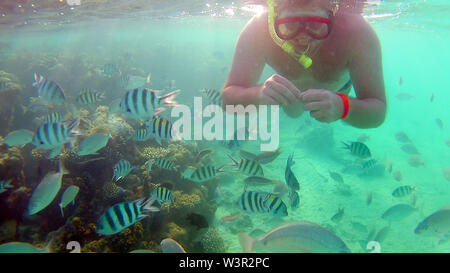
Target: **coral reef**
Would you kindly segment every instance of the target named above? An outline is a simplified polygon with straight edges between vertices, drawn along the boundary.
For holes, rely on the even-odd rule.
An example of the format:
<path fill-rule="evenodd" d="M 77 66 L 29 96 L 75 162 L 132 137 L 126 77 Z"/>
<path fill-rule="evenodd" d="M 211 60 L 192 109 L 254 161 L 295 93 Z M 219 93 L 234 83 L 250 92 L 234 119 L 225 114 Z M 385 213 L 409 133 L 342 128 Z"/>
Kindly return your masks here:
<path fill-rule="evenodd" d="M 6 72 L 0 69 L 0 82 L 6 82 L 10 87 L 6 90 L 0 93 L 0 134 L 5 135 L 10 132 L 12 127 L 15 122 L 16 113 L 17 109 L 20 109 L 18 102 L 19 100 L 20 94 L 23 90 L 23 86 L 15 75 Z"/>
<path fill-rule="evenodd" d="M 226 249 L 224 241 L 221 237 L 218 231 L 214 228 L 209 228 L 205 232 L 200 235 L 199 234 L 199 239 L 198 239 L 201 246 L 202 252 L 209 253 L 225 253 Z"/>

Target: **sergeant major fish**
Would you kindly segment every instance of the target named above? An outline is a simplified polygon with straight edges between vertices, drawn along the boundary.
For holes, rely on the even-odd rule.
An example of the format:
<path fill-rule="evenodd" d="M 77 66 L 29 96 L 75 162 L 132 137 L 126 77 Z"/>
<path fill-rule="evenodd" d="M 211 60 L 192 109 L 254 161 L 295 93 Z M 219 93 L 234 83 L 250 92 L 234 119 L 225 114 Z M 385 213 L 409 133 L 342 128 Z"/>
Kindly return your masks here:
<path fill-rule="evenodd" d="M 218 174 L 223 172 L 222 167 L 218 168 L 209 165 L 205 165 L 198 168 L 194 170 L 189 168 L 185 170 L 183 174 L 183 178 L 190 180 L 194 182 L 204 182 L 212 179 L 216 177 Z"/>
<path fill-rule="evenodd" d="M 123 202 L 115 205 L 108 209 L 99 219 L 97 224 L 97 228 L 96 233 L 104 235 L 112 235 L 120 232 L 126 228 L 133 225 L 148 216 L 147 212 L 157 212 L 160 210 L 157 208 L 152 206 L 155 200 L 152 198 L 142 198 L 134 201 L 128 202 Z"/>
<path fill-rule="evenodd" d="M 264 176 L 264 173 L 262 168 L 260 164 L 257 162 L 253 160 L 249 160 L 244 158 L 241 158 L 240 162 L 236 161 L 234 158 L 229 155 L 229 156 L 232 161 L 231 167 L 232 166 L 236 166 L 237 170 L 235 171 L 239 171 L 246 175 L 253 176 Z"/>
<path fill-rule="evenodd" d="M 50 80 L 45 79 L 43 76 L 36 73 L 34 73 L 34 77 L 35 81 L 33 84 L 34 87 L 37 87 L 38 94 L 38 98 L 43 100 L 50 104 L 57 104 L 55 105 L 63 104 L 65 101 L 65 96 L 64 92 L 60 86 L 55 82 Z"/>
<path fill-rule="evenodd" d="M 49 150 L 59 148 L 66 143 L 73 140 L 73 136 L 74 130 L 78 127 L 79 123 L 79 119 L 77 119 L 69 123 L 47 123 L 39 127 L 34 135 L 32 143 L 36 146 L 36 148 Z"/>
<path fill-rule="evenodd" d="M 287 207 L 283 201 L 278 197 L 270 193 L 262 192 L 251 191 L 247 191 L 242 194 L 238 200 L 238 205 L 240 209 L 246 212 L 253 213 L 267 213 L 274 216 L 288 216 Z"/>
<path fill-rule="evenodd" d="M 12 186 L 11 183 L 12 179 L 10 179 L 6 181 L 2 180 L 0 180 L 0 194 L 7 191 L 9 189 L 13 188 L 13 184 Z"/>
<path fill-rule="evenodd" d="M 125 160 L 119 160 L 116 164 L 113 169 L 113 177 L 112 179 L 116 181 L 116 182 L 121 179 L 126 177 L 134 168 L 135 167 L 132 167 L 129 161 Z"/>
<path fill-rule="evenodd" d="M 90 88 L 83 88 L 78 96 L 76 100 L 77 102 L 78 103 L 84 105 L 94 104 L 104 99 L 104 93 L 98 92 Z"/>
<path fill-rule="evenodd" d="M 158 187 L 152 191 L 151 195 L 154 199 L 160 203 L 164 202 L 171 203 L 175 202 L 175 198 L 172 192 L 172 191 L 167 188 L 163 187 Z"/>
<path fill-rule="evenodd" d="M 364 143 L 360 142 L 350 142 L 350 144 L 343 142 L 344 146 L 344 148 L 350 150 L 351 154 L 359 157 L 364 159 L 367 158 L 371 157 L 371 153 L 369 149 Z"/>
<path fill-rule="evenodd" d="M 173 99 L 181 90 L 177 90 L 163 96 L 158 96 L 159 91 L 146 88 L 137 88 L 132 90 L 127 91 L 123 97 L 120 103 L 120 107 L 123 113 L 124 113 L 130 117 L 138 119 L 141 118 L 149 118 L 158 114 L 166 109 L 160 106 L 176 106 L 177 104 Z"/>

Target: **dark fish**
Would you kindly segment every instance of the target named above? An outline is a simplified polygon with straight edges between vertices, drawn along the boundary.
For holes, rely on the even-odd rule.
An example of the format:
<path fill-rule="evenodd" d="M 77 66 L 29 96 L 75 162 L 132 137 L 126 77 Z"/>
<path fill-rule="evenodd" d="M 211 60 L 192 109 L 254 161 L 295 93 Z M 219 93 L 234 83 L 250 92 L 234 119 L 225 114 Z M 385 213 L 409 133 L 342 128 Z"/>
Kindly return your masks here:
<path fill-rule="evenodd" d="M 210 227 L 208 222 L 204 216 L 196 213 L 189 213 L 186 218 L 189 222 L 192 225 L 197 227 L 197 229 L 206 228 Z"/>
<path fill-rule="evenodd" d="M 244 181 L 246 185 L 258 186 L 259 185 L 273 185 L 277 183 L 279 181 L 274 180 L 259 176 L 250 176 L 246 178 L 245 177 Z"/>
<path fill-rule="evenodd" d="M 335 181 L 340 183 L 344 183 L 344 181 L 341 175 L 340 174 L 335 172 L 329 171 L 329 174 L 331 178 Z"/>
<path fill-rule="evenodd" d="M 269 151 L 260 153 L 261 154 L 256 155 L 255 160 L 258 162 L 262 164 L 267 164 L 274 161 L 282 152 L 280 148 L 276 149 L 278 150 L 273 151 Z"/>
<path fill-rule="evenodd" d="M 399 83 L 398 81 L 399 85 L 401 85 L 403 84 L 403 79 L 400 75 L 399 79 Z"/>
<path fill-rule="evenodd" d="M 434 100 L 434 93 L 432 93 L 430 98 L 430 102 L 433 102 Z"/>
<path fill-rule="evenodd" d="M 390 159 L 386 159 L 385 164 L 385 170 L 389 172 L 390 174 L 392 171 L 392 161 Z"/>
<path fill-rule="evenodd" d="M 339 208 L 336 214 L 334 214 L 331 218 L 332 221 L 336 223 L 341 221 L 343 217 L 344 213 L 344 208 Z"/>
<path fill-rule="evenodd" d="M 397 132 L 395 136 L 397 140 L 398 141 L 404 143 L 411 142 L 411 141 L 407 135 L 407 134 L 401 131 L 399 132 Z"/>
<path fill-rule="evenodd" d="M 396 197 L 403 197 L 409 195 L 412 191 L 416 191 L 417 190 L 416 187 L 410 186 L 411 185 L 407 185 L 405 186 L 401 186 L 396 188 L 392 193 L 393 196 Z"/>
<path fill-rule="evenodd" d="M 441 119 L 440 118 L 436 118 L 435 120 L 438 127 L 442 130 L 443 130 L 443 123 Z"/>
<path fill-rule="evenodd" d="M 296 209 L 294 208 L 298 208 L 299 204 L 299 196 L 298 192 L 291 190 L 289 190 L 289 197 L 291 208 Z"/>
<path fill-rule="evenodd" d="M 221 223 L 225 224 L 233 222 L 237 220 L 241 217 L 241 213 L 238 213 L 238 214 L 227 216 L 222 217 L 221 219 Z"/>
<path fill-rule="evenodd" d="M 371 153 L 369 149 L 364 143 L 360 142 L 352 142 L 349 144 L 348 144 L 344 142 L 342 143 L 346 146 L 343 148 L 345 148 L 351 151 L 351 155 L 352 154 L 359 157 L 364 159 L 365 158 L 371 157 Z"/>
<path fill-rule="evenodd" d="M 447 146 L 450 147 L 450 139 L 447 139 L 446 142 Z"/>
<path fill-rule="evenodd" d="M 369 206 L 371 204 L 372 200 L 372 196 L 373 196 L 372 192 L 368 192 L 366 198 L 366 205 Z"/>
<path fill-rule="evenodd" d="M 293 154 L 292 154 L 288 156 L 285 172 L 285 179 L 286 183 L 289 187 L 291 190 L 298 191 L 300 190 L 300 186 L 298 181 L 291 169 L 291 165 L 292 167 L 295 163 L 293 160 Z"/>
<path fill-rule="evenodd" d="M 418 210 L 408 204 L 398 204 L 391 207 L 384 212 L 381 217 L 383 219 L 391 221 L 400 221 L 404 219 L 409 216 L 416 211 Z"/>
<path fill-rule="evenodd" d="M 401 149 L 408 154 L 413 155 L 411 154 L 416 154 L 416 155 L 420 154 L 418 150 L 413 144 L 409 143 L 402 145 Z"/>
<path fill-rule="evenodd" d="M 385 227 L 380 230 L 379 230 L 374 239 L 374 241 L 375 241 L 381 244 L 387 236 L 389 232 L 390 228 L 391 227 L 387 226 Z"/>

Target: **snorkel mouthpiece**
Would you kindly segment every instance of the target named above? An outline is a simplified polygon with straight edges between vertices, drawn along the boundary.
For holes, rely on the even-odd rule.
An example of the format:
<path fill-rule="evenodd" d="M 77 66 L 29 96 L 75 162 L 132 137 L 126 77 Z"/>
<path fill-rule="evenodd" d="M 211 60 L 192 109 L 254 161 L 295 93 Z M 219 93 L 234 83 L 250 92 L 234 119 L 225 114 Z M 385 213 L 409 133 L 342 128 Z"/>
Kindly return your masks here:
<path fill-rule="evenodd" d="M 301 55 L 296 52 L 294 46 L 291 42 L 280 39 L 276 33 L 274 25 L 276 14 L 275 7 L 276 5 L 275 0 L 267 0 L 268 8 L 268 16 L 269 32 L 271 36 L 275 43 L 279 46 L 287 53 L 292 57 L 298 61 L 303 67 L 307 69 L 311 66 L 313 62 L 311 58 L 306 55 L 306 52 L 302 53 Z"/>

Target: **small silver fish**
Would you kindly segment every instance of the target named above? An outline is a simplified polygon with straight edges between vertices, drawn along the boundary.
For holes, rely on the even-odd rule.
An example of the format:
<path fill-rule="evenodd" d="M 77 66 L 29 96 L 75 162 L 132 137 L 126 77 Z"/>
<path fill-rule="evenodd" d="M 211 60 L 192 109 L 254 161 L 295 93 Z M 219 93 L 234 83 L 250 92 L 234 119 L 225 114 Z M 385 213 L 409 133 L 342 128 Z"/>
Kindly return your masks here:
<path fill-rule="evenodd" d="M 84 139 L 83 140 L 80 144 L 79 150 L 77 151 L 77 155 L 82 156 L 92 154 L 96 154 L 98 150 L 102 149 L 103 148 L 107 145 L 108 141 L 108 140 L 113 137 L 109 134 L 100 133 L 96 133 Z"/>
<path fill-rule="evenodd" d="M 79 187 L 74 185 L 71 185 L 65 190 L 62 196 L 61 201 L 59 204 L 60 209 L 61 211 L 61 215 L 64 217 L 63 209 L 69 204 L 71 203 L 74 204 L 76 196 L 77 196 L 79 191 Z"/>
<path fill-rule="evenodd" d="M 19 130 L 17 130 L 9 133 L 6 137 L 3 142 L 9 146 L 20 146 L 22 147 L 27 144 L 31 142 L 33 138 L 33 132 L 29 130 L 23 129 Z"/>

